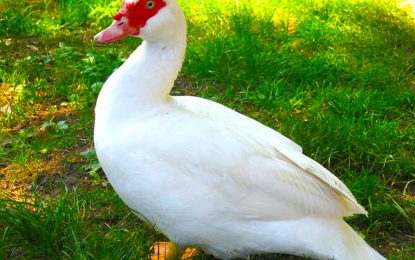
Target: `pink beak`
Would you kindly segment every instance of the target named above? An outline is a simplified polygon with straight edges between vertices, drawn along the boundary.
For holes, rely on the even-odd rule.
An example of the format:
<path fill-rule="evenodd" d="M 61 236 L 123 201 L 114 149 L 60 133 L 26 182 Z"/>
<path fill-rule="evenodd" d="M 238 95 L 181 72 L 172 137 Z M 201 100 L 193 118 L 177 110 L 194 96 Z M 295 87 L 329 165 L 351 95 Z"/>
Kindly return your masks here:
<path fill-rule="evenodd" d="M 131 27 L 128 25 L 128 21 L 116 20 L 114 20 L 112 24 L 107 28 L 100 32 L 94 36 L 94 40 L 98 42 L 113 42 L 122 38 L 126 36 L 133 35 L 138 35 L 139 33 L 138 29 L 136 28 Z"/>

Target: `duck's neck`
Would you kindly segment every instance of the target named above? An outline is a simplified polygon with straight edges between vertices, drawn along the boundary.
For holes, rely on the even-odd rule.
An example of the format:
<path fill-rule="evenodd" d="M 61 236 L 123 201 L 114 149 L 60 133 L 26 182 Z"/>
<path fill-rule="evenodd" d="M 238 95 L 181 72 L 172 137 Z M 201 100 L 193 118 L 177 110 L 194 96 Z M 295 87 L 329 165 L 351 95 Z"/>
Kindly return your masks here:
<path fill-rule="evenodd" d="M 106 117 L 115 118 L 122 118 L 140 110 L 144 111 L 169 100 L 169 93 L 180 70 L 183 60 L 186 47 L 186 28 L 185 23 L 180 27 L 170 33 L 163 39 L 144 41 L 131 55 L 126 62 L 111 75 L 104 85 L 97 102 L 96 113 Z"/>

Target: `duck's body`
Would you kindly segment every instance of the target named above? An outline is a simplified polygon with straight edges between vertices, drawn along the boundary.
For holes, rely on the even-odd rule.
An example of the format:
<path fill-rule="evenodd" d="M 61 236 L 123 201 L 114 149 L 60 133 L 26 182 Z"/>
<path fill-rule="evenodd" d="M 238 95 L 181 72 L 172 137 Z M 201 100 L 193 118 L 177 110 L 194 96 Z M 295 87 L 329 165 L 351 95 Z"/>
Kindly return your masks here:
<path fill-rule="evenodd" d="M 196 246 L 218 257 L 227 258 L 246 256 L 253 253 L 268 253 L 277 252 L 331 259 L 383 259 L 380 255 L 363 241 L 343 220 L 344 216 L 366 213 L 343 183 L 318 163 L 302 154 L 301 147 L 272 129 L 219 104 L 197 97 L 171 97 L 169 93 L 182 63 L 186 45 L 186 27 L 183 15 L 175 2 L 158 0 L 166 4 L 138 31 L 145 41 L 118 70 L 113 73 L 104 86 L 97 102 L 95 130 L 95 145 L 99 160 L 111 184 L 126 204 L 156 226 L 173 241 L 182 246 Z M 162 23 L 168 23 L 169 29 L 163 30 Z"/>

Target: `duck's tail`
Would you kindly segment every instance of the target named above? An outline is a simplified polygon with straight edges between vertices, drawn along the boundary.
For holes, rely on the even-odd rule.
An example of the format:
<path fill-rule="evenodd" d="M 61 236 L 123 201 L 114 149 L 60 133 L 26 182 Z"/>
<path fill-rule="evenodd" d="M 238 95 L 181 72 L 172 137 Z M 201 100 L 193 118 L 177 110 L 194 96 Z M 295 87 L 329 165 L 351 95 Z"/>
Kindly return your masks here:
<path fill-rule="evenodd" d="M 331 247 L 333 251 L 333 256 L 328 255 L 329 258 L 339 259 L 349 259 L 354 260 L 358 259 L 377 260 L 386 259 L 369 245 L 365 242 L 363 238 L 357 233 L 342 219 L 333 220 L 328 223 L 326 227 L 334 232 L 338 231 L 340 233 L 334 233 L 332 238 L 330 235 L 326 238 L 329 240 L 328 243 Z"/>
<path fill-rule="evenodd" d="M 313 218 L 309 217 L 304 219 L 290 221 L 269 223 L 262 226 L 262 234 L 268 233 L 268 241 L 273 241 L 267 244 L 267 248 L 263 251 L 271 252 L 276 249 L 280 252 L 302 256 L 306 256 L 315 259 L 355 260 L 381 260 L 385 258 L 369 245 L 341 218 Z M 272 239 L 270 234 L 272 231 Z"/>
<path fill-rule="evenodd" d="M 313 257 L 320 259 L 357 260 L 380 260 L 385 258 L 365 242 L 363 238 L 357 233 L 341 218 L 306 218 L 304 221 L 305 230 L 300 232 L 306 232 L 301 235 L 301 239 L 311 252 Z"/>

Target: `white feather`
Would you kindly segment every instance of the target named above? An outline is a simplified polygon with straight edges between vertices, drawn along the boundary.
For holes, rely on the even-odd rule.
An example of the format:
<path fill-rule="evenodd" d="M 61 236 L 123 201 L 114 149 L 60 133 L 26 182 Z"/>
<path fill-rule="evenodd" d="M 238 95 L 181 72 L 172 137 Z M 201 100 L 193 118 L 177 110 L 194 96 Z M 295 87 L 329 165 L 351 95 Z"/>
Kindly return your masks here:
<path fill-rule="evenodd" d="M 94 139 L 98 158 L 111 184 L 126 204 L 154 224 L 172 240 L 182 246 L 193 245 L 219 257 L 228 258 L 244 256 L 254 253 L 280 252 L 322 258 L 349 259 L 383 259 L 380 255 L 369 246 L 341 219 L 355 213 L 366 213 L 343 183 L 321 165 L 302 154 L 301 147 L 279 133 L 247 117 L 214 102 L 194 97 L 170 97 L 169 93 L 182 63 L 186 44 L 186 27 L 183 15 L 174 1 L 168 1 L 167 5 L 151 19 L 142 31 L 144 42 L 119 69 L 112 74 L 103 87 L 97 102 Z"/>

